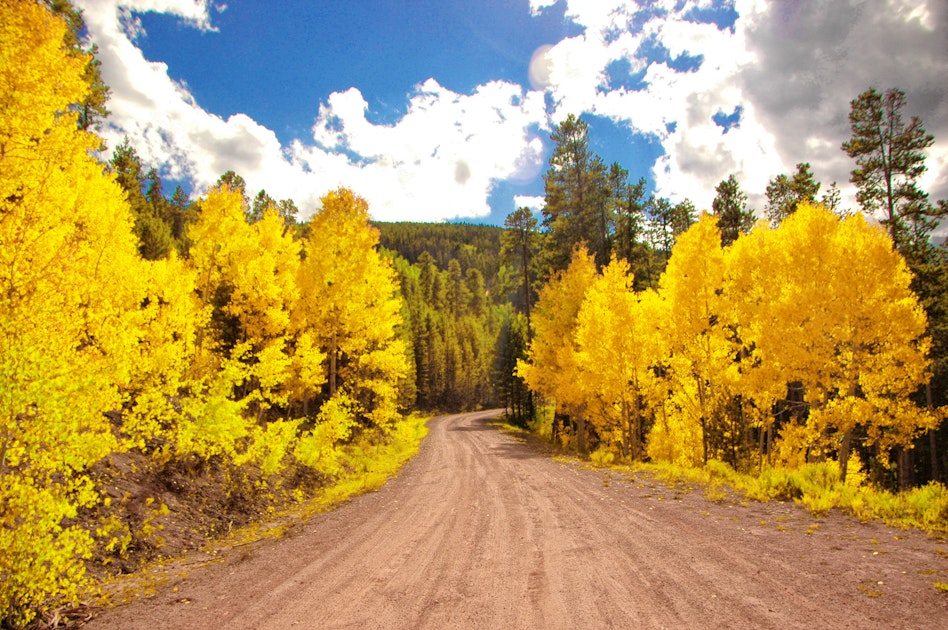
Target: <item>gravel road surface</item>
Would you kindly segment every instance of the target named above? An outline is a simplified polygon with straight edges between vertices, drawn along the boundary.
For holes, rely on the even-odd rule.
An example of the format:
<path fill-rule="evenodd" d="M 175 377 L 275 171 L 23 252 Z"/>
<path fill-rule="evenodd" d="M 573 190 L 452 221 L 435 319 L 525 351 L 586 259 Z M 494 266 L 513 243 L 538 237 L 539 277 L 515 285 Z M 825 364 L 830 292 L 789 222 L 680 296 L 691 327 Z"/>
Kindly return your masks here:
<path fill-rule="evenodd" d="M 151 595 L 99 614 L 91 628 L 948 628 L 948 594 L 933 587 L 933 582 L 948 582 L 948 545 L 918 532 L 860 523 L 836 514 L 818 520 L 793 504 L 706 500 L 703 491 L 667 487 L 645 475 L 596 470 L 557 460 L 486 424 L 496 411 L 437 417 L 418 455 L 387 486 L 292 528 L 285 537 L 230 551 L 222 560 L 176 574 Z"/>

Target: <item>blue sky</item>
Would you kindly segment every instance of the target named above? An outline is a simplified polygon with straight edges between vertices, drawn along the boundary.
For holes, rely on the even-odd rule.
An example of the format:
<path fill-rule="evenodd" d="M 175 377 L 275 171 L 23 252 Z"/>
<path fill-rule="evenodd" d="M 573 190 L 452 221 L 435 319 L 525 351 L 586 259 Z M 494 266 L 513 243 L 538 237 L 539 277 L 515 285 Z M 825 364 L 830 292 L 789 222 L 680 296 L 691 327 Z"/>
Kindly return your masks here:
<path fill-rule="evenodd" d="M 319 196 L 340 185 L 349 186 L 368 199 L 374 216 L 383 220 L 463 220 L 498 223 L 519 205 L 540 207 L 551 127 L 572 112 L 590 122 L 592 147 L 607 163 L 619 161 L 634 180 L 644 176 L 658 195 L 709 207 L 716 184 L 734 172 L 758 209 L 768 180 L 806 160 L 824 185 L 836 180 L 845 189 L 852 165 L 838 147 L 848 136 L 848 102 L 866 88 L 899 86 L 908 93 L 909 113 L 919 115 L 938 141 L 948 137 L 946 10 L 940 0 L 837 0 L 771 3 L 760 0 L 667 0 L 638 3 L 622 0 L 405 0 L 375 1 L 233 0 L 227 3 L 198 0 L 76 0 L 84 10 L 91 39 L 98 44 L 113 114 L 102 132 L 113 147 L 126 135 L 147 164 L 158 168 L 169 182 L 184 182 L 198 196 L 227 169 L 245 177 L 251 195 L 263 187 L 273 198 L 293 198 L 306 216 L 317 208 Z M 932 149 L 925 185 L 938 198 L 948 196 L 948 139 Z"/>
<path fill-rule="evenodd" d="M 213 18 L 216 34 L 183 27 L 177 17 L 153 13 L 142 14 L 141 23 L 147 35 L 138 40 L 145 57 L 167 62 L 171 78 L 187 81 L 197 101 L 210 110 L 222 114 L 243 112 L 274 130 L 284 144 L 309 132 L 315 107 L 331 93 L 357 86 L 369 105 L 368 118 L 378 124 L 395 124 L 405 112 L 405 95 L 432 76 L 447 89 L 465 94 L 494 79 L 526 85 L 531 54 L 541 45 L 554 43 L 581 30 L 564 20 L 564 7 L 555 7 L 532 18 L 527 2 L 501 1 L 478 3 L 450 0 L 417 0 L 410 2 L 316 2 L 299 0 L 280 2 L 234 1 Z"/>

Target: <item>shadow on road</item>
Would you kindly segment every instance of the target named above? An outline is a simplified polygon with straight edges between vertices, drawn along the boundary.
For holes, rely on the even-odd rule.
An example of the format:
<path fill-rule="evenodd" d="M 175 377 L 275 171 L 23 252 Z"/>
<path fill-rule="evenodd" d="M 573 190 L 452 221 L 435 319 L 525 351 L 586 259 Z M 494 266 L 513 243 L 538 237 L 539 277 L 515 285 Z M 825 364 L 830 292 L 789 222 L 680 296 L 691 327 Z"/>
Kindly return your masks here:
<path fill-rule="evenodd" d="M 477 424 L 479 425 L 461 426 L 451 427 L 446 430 L 454 432 L 459 431 L 463 432 L 486 431 L 492 430 L 492 428 L 485 424 Z"/>
<path fill-rule="evenodd" d="M 510 443 L 497 446 L 491 448 L 491 453 L 501 458 L 521 460 L 532 459 L 543 456 L 534 450 L 515 443 Z"/>

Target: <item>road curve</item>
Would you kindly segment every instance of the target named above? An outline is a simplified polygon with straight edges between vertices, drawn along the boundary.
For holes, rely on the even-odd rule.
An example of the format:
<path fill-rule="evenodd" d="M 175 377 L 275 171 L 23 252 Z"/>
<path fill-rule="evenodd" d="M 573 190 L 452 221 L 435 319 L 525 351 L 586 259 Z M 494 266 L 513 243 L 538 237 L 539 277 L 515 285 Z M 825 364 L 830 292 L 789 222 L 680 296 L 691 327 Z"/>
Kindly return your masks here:
<path fill-rule="evenodd" d="M 918 533 L 862 524 L 835 515 L 817 521 L 792 504 L 740 504 L 706 501 L 701 491 L 675 491 L 647 478 L 594 470 L 554 460 L 486 425 L 493 412 L 437 417 L 418 455 L 386 487 L 312 519 L 281 539 L 267 542 L 171 580 L 152 596 L 102 613 L 89 628 L 679 628 L 807 628 L 948 627 L 948 595 L 932 587 L 934 581 L 948 582 L 948 546 Z"/>

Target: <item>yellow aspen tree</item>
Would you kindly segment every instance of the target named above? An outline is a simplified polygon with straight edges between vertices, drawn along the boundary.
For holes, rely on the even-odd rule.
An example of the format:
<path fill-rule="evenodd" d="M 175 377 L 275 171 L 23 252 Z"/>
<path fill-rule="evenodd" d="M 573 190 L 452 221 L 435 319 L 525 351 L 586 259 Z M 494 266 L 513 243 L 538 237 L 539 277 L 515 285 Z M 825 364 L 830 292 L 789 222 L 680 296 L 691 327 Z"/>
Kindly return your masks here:
<path fill-rule="evenodd" d="M 532 317 L 534 335 L 529 347 L 526 361 L 518 361 L 517 373 L 533 391 L 554 402 L 557 413 L 570 415 L 577 425 L 578 448 L 582 451 L 586 451 L 585 405 L 586 399 L 575 337 L 579 313 L 587 290 L 597 277 L 595 260 L 582 245 L 573 250 L 572 258 L 567 268 L 557 273 L 542 289 Z"/>
<path fill-rule="evenodd" d="M 293 346 L 287 380 L 285 384 L 289 398 L 289 404 L 294 407 L 294 412 L 290 414 L 293 418 L 301 410 L 303 417 L 307 415 L 307 403 L 316 397 L 322 387 L 326 382 L 326 374 L 325 365 L 327 357 L 326 353 L 320 348 L 318 339 L 312 330 L 307 329 L 299 330 L 294 323 L 293 334 Z"/>
<path fill-rule="evenodd" d="M 243 242 L 248 248 L 236 252 L 231 281 L 233 291 L 225 311 L 240 322 L 241 339 L 246 349 L 241 358 L 250 365 L 250 379 L 245 388 L 253 403 L 261 412 L 275 405 L 284 406 L 288 404 L 289 389 L 285 385 L 290 376 L 294 345 L 290 329 L 290 315 L 299 297 L 297 273 L 300 262 L 300 246 L 285 229 L 284 222 L 274 205 L 265 209 L 262 219 L 251 226 L 249 237 Z"/>
<path fill-rule="evenodd" d="M 255 341 L 272 339 L 284 336 L 290 325 L 290 313 L 299 295 L 296 282 L 297 271 L 300 261 L 300 247 L 287 232 L 275 206 L 270 206 L 264 213 L 263 218 L 252 225 L 247 239 L 242 244 L 248 248 L 236 251 L 233 274 L 234 291 L 227 309 L 233 315 L 239 318 L 246 339 Z"/>
<path fill-rule="evenodd" d="M 304 259 L 298 271 L 299 300 L 293 314 L 293 328 L 301 337 L 307 334 L 326 356 L 324 376 L 330 399 L 343 394 L 353 403 L 345 405 L 377 427 L 388 428 L 398 419 L 398 381 L 409 371 L 408 347 L 395 331 L 401 320 L 401 303 L 395 273 L 390 263 L 377 252 L 378 233 L 369 223 L 367 202 L 347 189 L 341 188 L 326 194 L 321 200 L 322 207 L 311 220 L 309 237 L 303 243 Z"/>
<path fill-rule="evenodd" d="M 773 454 L 773 429 L 775 421 L 774 406 L 787 398 L 791 384 L 798 383 L 766 344 L 761 345 L 761 339 L 778 330 L 787 332 L 784 319 L 786 315 L 774 307 L 780 293 L 789 289 L 778 276 L 781 266 L 792 263 L 782 257 L 784 252 L 775 247 L 774 230 L 768 222 L 760 221 L 751 233 L 740 236 L 725 252 L 724 310 L 726 319 L 733 325 L 736 337 L 741 341 L 738 366 L 739 392 L 753 416 L 750 425 L 758 429 L 758 446 L 761 466 L 766 436 L 766 446 L 769 457 Z M 790 331 L 791 336 L 786 343 L 794 343 L 796 332 Z"/>
<path fill-rule="evenodd" d="M 180 454 L 191 452 L 206 458 L 221 453 L 237 465 L 258 462 L 264 475 L 277 473 L 282 456 L 296 436 L 298 423 L 278 421 L 264 427 L 255 422 L 274 406 L 288 406 L 294 372 L 294 353 L 313 353 L 305 338 L 301 345 L 291 331 L 290 316 L 299 296 L 297 273 L 300 263 L 300 247 L 285 230 L 284 224 L 274 207 L 265 208 L 261 219 L 250 226 L 245 219 L 243 194 L 225 184 L 210 191 L 200 203 L 200 216 L 188 235 L 195 242 L 190 251 L 197 291 L 210 317 L 210 326 L 200 333 L 195 355 L 197 364 L 187 397 L 181 402 L 181 420 L 178 427 L 176 446 Z"/>
<path fill-rule="evenodd" d="M 238 342 L 242 340 L 238 322 L 229 309 L 241 253 L 252 248 L 252 232 L 244 217 L 242 189 L 231 189 L 226 183 L 209 191 L 204 199 L 198 202 L 198 221 L 188 230 L 188 236 L 193 242 L 190 252 L 191 263 L 196 273 L 196 290 L 203 304 L 212 311 L 211 327 L 198 338 L 201 349 L 229 356 Z M 213 371 L 217 365 L 209 365 Z"/>
<path fill-rule="evenodd" d="M 666 301 L 668 315 L 663 326 L 668 356 L 664 367 L 671 394 L 665 422 L 670 430 L 661 437 L 669 441 L 649 453 L 662 452 L 674 462 L 689 465 L 698 465 L 710 458 L 709 435 L 712 423 L 719 419 L 732 395 L 736 369 L 734 358 L 735 346 L 729 339 L 722 317 L 724 309 L 722 298 L 724 259 L 720 232 L 712 215 L 704 214 L 688 231 L 681 235 L 673 248 L 667 269 L 660 279 L 659 295 Z M 649 438 L 657 441 L 658 433 Z"/>
<path fill-rule="evenodd" d="M 287 392 L 283 384 L 289 379 L 291 361 L 290 314 L 299 295 L 296 280 L 300 259 L 300 247 L 286 231 L 275 207 L 268 208 L 260 221 L 249 226 L 244 219 L 242 194 L 224 184 L 221 188 L 212 190 L 200 204 L 200 218 L 189 234 L 194 241 L 191 256 L 197 274 L 198 292 L 212 313 L 211 347 L 224 357 L 241 361 L 246 365 L 246 373 L 239 388 L 241 395 L 251 397 L 245 402 L 264 410 L 275 404 L 287 404 Z"/>
<path fill-rule="evenodd" d="M 356 424 L 356 403 L 344 393 L 338 393 L 323 404 L 317 415 L 315 426 L 301 435 L 294 448 L 293 455 L 298 462 L 324 475 L 333 476 L 342 472 L 341 453 L 335 446 L 350 436 Z"/>
<path fill-rule="evenodd" d="M 189 228 L 189 237 L 193 242 L 190 252 L 190 261 L 194 270 L 196 292 L 202 306 L 209 314 L 209 325 L 198 330 L 194 363 L 187 394 L 181 401 L 181 418 L 176 431 L 176 455 L 191 453 L 206 458 L 216 455 L 223 455 L 232 459 L 238 455 L 238 441 L 250 434 L 251 424 L 244 416 L 249 401 L 234 395 L 251 377 L 249 368 L 241 359 L 246 349 L 239 319 L 229 310 L 242 253 L 252 249 L 252 232 L 244 217 L 242 190 L 232 190 L 226 183 L 209 191 L 205 198 L 198 202 L 198 221 Z"/>
<path fill-rule="evenodd" d="M 121 190 L 92 156 L 101 140 L 77 128 L 77 117 L 71 106 L 82 101 L 89 89 L 82 77 L 89 57 L 70 51 L 65 42 L 66 24 L 37 2 L 8 0 L 0 5 L 0 243 L 0 625 L 28 623 L 36 608 L 51 599 L 75 599 L 92 541 L 86 532 L 63 521 L 76 515 L 78 507 L 93 505 L 98 497 L 84 471 L 118 446 L 105 412 L 121 409 L 132 372 L 141 297 L 140 268 L 129 210 Z"/>
<path fill-rule="evenodd" d="M 764 222 L 759 222 L 750 234 L 742 235 L 725 253 L 725 305 L 728 317 L 733 323 L 749 357 L 740 366 L 740 392 L 758 411 L 756 421 L 761 431 L 760 443 L 762 447 L 764 434 L 771 436 L 768 440 L 768 452 L 773 454 L 772 431 L 775 420 L 773 410 L 777 402 L 787 398 L 791 384 L 803 385 L 797 379 L 815 364 L 805 363 L 810 357 L 799 347 L 801 331 L 789 328 L 799 321 L 792 310 L 805 307 L 797 285 L 787 277 L 786 266 L 796 264 L 795 253 L 779 246 L 779 236 L 774 228 Z M 781 427 L 782 442 L 777 450 L 787 454 L 790 444 L 811 444 L 814 440 L 804 437 L 809 431 L 805 426 L 790 422 Z M 819 242 L 805 248 L 806 255 L 823 261 L 828 257 Z M 805 461 L 781 456 L 781 463 L 794 467 Z M 795 356 L 787 355 L 799 351 Z"/>
<path fill-rule="evenodd" d="M 128 445 L 146 453 L 169 457 L 174 454 L 178 424 L 184 420 L 175 402 L 187 394 L 195 378 L 194 367 L 198 364 L 197 343 L 198 335 L 209 323 L 210 309 L 203 307 L 195 291 L 196 272 L 183 261 L 173 255 L 167 259 L 147 262 L 143 265 L 144 297 L 140 314 L 141 321 L 138 346 L 132 356 L 134 363 L 133 376 L 128 388 L 132 404 L 123 419 L 123 431 L 129 440 Z"/>
<path fill-rule="evenodd" d="M 868 445 L 875 445 L 884 453 L 894 445 L 907 446 L 920 432 L 933 426 L 935 419 L 908 399 L 926 379 L 928 363 L 924 313 L 910 287 L 910 272 L 883 229 L 856 215 L 842 219 L 820 206 L 803 204 L 775 230 L 758 227 L 746 243 L 736 243 L 735 260 L 729 265 L 732 287 L 728 292 L 732 297 L 749 290 L 753 296 L 744 300 L 738 320 L 753 346 L 754 361 L 760 366 L 753 389 L 760 402 L 773 399 L 790 382 L 802 383 L 810 412 L 805 426 L 785 428 L 783 452 L 837 453 L 843 477 L 855 431 L 863 431 Z M 734 270 L 757 266 L 756 278 Z"/>
<path fill-rule="evenodd" d="M 662 303 L 655 291 L 649 290 L 636 294 L 632 287 L 634 281 L 627 262 L 614 258 L 587 290 L 577 318 L 576 342 L 579 350 L 577 358 L 587 398 L 597 400 L 607 410 L 596 427 L 602 437 L 613 433 L 624 454 L 636 461 L 644 456 L 643 432 L 646 420 L 650 419 L 656 406 L 661 403 L 662 387 L 655 369 L 665 357 L 664 342 L 659 326 L 665 317 Z M 613 419 L 619 421 L 608 424 Z"/>
<path fill-rule="evenodd" d="M 890 239 L 881 226 L 869 225 L 862 214 L 842 219 L 823 209 L 812 207 L 792 224 L 791 228 L 804 227 L 808 220 L 821 226 L 835 221 L 838 229 L 827 231 L 839 256 L 832 283 L 837 289 L 835 303 L 841 310 L 835 328 L 821 333 L 835 340 L 835 367 L 818 383 L 804 381 L 805 386 L 819 391 L 825 404 L 818 414 L 811 414 L 811 421 L 823 431 L 836 431 L 839 437 L 839 457 L 841 473 L 844 478 L 854 432 L 860 424 L 865 427 L 867 444 L 877 446 L 884 455 L 894 446 L 909 447 L 920 433 L 934 426 L 934 418 L 925 410 L 918 408 L 909 398 L 928 378 L 928 339 L 924 337 L 927 322 L 924 312 L 910 286 L 911 274 L 903 258 L 894 248 Z M 793 241 L 795 229 L 788 229 L 783 238 Z M 815 235 L 812 229 L 803 229 L 811 237 Z M 844 403 L 844 392 L 851 400 Z"/>

